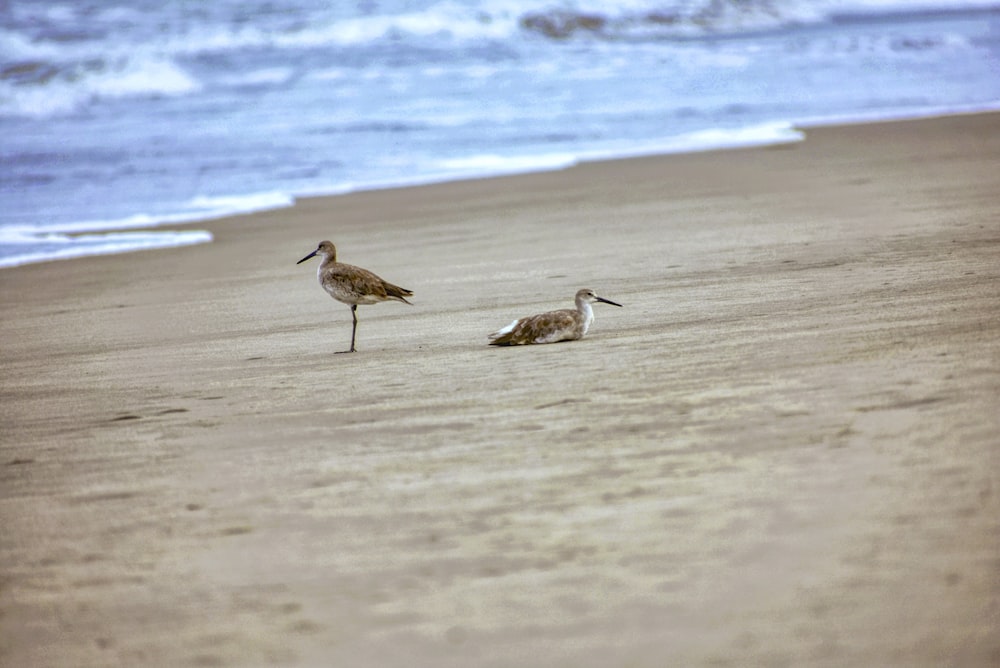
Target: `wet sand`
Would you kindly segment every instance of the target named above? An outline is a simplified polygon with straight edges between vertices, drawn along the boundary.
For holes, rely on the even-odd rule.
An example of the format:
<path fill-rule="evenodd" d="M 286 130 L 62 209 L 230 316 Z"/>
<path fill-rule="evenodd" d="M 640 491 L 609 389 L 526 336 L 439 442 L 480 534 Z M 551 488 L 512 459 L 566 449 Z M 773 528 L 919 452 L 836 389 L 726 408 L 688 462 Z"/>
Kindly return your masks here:
<path fill-rule="evenodd" d="M 1000 114 L 808 130 L 802 144 L 588 164 L 564 171 L 305 200 L 290 209 L 199 224 L 216 236 L 209 245 L 0 269 L 0 664 L 7 666 L 922 666 L 996 666 L 1000 659 Z M 329 237 L 343 260 L 414 291 L 413 306 L 391 303 L 359 307 L 358 353 L 334 356 L 350 342 L 351 312 L 319 289 L 313 264 L 294 263 Z M 496 349 L 485 335 L 519 316 L 569 306 L 582 286 L 625 306 L 598 305 L 588 338 L 563 344 Z"/>

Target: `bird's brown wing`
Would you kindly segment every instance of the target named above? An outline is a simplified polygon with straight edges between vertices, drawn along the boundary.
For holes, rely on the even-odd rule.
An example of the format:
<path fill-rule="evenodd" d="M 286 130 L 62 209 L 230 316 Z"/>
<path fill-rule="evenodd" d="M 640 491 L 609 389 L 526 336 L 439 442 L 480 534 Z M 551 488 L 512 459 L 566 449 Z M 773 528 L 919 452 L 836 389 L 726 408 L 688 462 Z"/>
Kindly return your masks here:
<path fill-rule="evenodd" d="M 578 338 L 575 312 L 570 310 L 558 310 L 519 319 L 509 331 L 491 340 L 491 345 L 521 345 L 537 343 L 549 343 L 572 338 Z"/>
<path fill-rule="evenodd" d="M 413 295 L 410 291 L 390 283 L 368 270 L 353 265 L 338 263 L 327 269 L 324 273 L 324 284 L 334 297 L 341 301 L 360 304 L 371 303 L 393 299 L 409 303 L 404 297 Z"/>

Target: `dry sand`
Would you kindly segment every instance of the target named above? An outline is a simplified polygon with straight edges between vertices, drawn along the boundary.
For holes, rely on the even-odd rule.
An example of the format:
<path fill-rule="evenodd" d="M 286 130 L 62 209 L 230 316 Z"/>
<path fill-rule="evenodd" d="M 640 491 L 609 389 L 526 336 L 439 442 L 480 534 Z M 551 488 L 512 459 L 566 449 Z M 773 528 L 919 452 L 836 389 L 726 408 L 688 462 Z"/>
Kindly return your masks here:
<path fill-rule="evenodd" d="M 0 666 L 435 666 L 1000 666 L 1000 115 L 984 115 L 809 130 L 806 142 L 777 147 L 589 164 L 565 171 L 301 201 L 294 209 L 205 223 L 217 241 L 194 247 L 1 269 Z M 350 342 L 350 311 L 321 292 L 313 265 L 294 264 L 326 237 L 338 244 L 341 258 L 415 291 L 414 303 L 361 307 L 357 355 L 332 355 Z M 626 307 L 595 306 L 597 322 L 582 342 L 507 349 L 488 348 L 486 334 L 516 317 L 568 305 L 579 287 L 591 287 Z"/>

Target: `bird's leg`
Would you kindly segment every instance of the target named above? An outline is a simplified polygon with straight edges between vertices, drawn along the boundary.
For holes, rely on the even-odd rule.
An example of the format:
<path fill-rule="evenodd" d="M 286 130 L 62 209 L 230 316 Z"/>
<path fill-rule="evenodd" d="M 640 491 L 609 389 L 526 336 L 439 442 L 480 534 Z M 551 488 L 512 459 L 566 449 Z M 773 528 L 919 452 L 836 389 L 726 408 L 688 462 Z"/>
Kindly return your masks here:
<path fill-rule="evenodd" d="M 357 304 L 351 306 L 352 318 L 352 335 L 351 344 L 349 352 L 356 352 L 355 345 L 356 332 L 358 321 L 356 313 L 357 313 Z"/>
<path fill-rule="evenodd" d="M 356 352 L 355 347 L 355 341 L 357 324 L 358 322 L 356 313 L 357 305 L 351 305 L 352 317 L 352 336 L 350 349 L 345 351 L 336 351 L 339 353 L 351 353 Z"/>
<path fill-rule="evenodd" d="M 352 338 L 351 343 L 350 352 L 355 352 L 355 344 L 356 332 L 358 321 L 356 313 L 357 313 L 357 304 L 351 306 L 352 316 Z"/>

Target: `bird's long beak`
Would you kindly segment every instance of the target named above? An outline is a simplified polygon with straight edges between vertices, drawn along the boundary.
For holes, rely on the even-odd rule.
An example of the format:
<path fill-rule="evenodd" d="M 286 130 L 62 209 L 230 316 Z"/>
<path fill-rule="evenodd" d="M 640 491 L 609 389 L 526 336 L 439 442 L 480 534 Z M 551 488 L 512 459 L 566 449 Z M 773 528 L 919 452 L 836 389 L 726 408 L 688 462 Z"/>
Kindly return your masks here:
<path fill-rule="evenodd" d="M 595 296 L 595 300 L 598 301 L 612 305 L 620 307 L 622 307 L 622 304 L 617 303 L 613 301 L 597 296 Z"/>
<path fill-rule="evenodd" d="M 318 249 L 312 252 L 297 262 L 296 264 L 300 264 L 313 257 L 317 255 L 318 251 Z"/>

